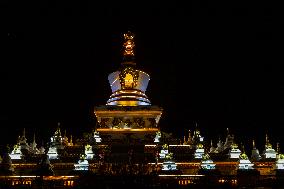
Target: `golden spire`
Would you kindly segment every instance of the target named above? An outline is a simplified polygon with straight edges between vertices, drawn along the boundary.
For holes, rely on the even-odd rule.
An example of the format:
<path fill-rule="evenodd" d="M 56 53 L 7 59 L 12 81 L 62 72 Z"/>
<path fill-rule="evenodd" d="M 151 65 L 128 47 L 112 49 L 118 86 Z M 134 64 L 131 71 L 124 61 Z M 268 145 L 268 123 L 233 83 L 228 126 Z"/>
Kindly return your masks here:
<path fill-rule="evenodd" d="M 25 137 L 25 127 L 23 130 L 23 137 Z"/>
<path fill-rule="evenodd" d="M 270 143 L 269 142 L 268 135 L 266 133 L 266 144 Z"/>
<path fill-rule="evenodd" d="M 191 142 L 191 131 L 189 130 L 188 138 L 188 142 Z"/>
<path fill-rule="evenodd" d="M 228 127 L 226 128 L 227 132 L 227 136 L 231 135 L 230 134 L 229 128 Z"/>
<path fill-rule="evenodd" d="M 35 143 L 35 133 L 34 131 L 33 139 L 33 143 Z"/>
<path fill-rule="evenodd" d="M 256 147 L 255 144 L 255 140 L 253 139 L 252 143 L 253 145 L 253 149 L 257 148 Z"/>
<path fill-rule="evenodd" d="M 277 148 L 276 149 L 277 153 L 280 153 L 280 146 L 278 141 L 277 144 Z"/>
<path fill-rule="evenodd" d="M 124 62 L 122 63 L 129 63 L 136 64 L 132 62 L 134 59 L 134 50 L 135 44 L 133 38 L 134 40 L 134 34 L 129 31 L 122 36 L 124 36 L 123 51 Z"/>
<path fill-rule="evenodd" d="M 213 147 L 213 140 L 211 138 L 211 147 Z"/>
<path fill-rule="evenodd" d="M 72 146 L 73 146 L 72 135 L 70 137 L 70 141 L 69 145 Z"/>
<path fill-rule="evenodd" d="M 245 153 L 245 149 L 244 144 L 241 144 L 242 149 L 242 153 Z"/>

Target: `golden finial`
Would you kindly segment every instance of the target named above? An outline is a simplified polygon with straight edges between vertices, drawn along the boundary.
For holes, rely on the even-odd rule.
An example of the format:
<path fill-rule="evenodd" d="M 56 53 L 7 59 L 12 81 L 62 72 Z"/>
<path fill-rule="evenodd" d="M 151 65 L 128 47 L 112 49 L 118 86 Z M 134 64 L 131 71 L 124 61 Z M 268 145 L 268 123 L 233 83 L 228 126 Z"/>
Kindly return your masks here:
<path fill-rule="evenodd" d="M 277 153 L 280 153 L 280 145 L 278 141 L 277 143 L 277 149 L 276 147 Z"/>
<path fill-rule="evenodd" d="M 253 149 L 257 148 L 255 146 L 255 142 L 254 138 L 252 142 L 253 146 Z"/>
<path fill-rule="evenodd" d="M 245 149 L 244 144 L 241 144 L 243 154 L 244 152 L 245 154 Z"/>
<path fill-rule="evenodd" d="M 56 133 L 57 133 L 61 136 L 60 123 L 59 121 L 57 124 L 57 128 Z"/>
<path fill-rule="evenodd" d="M 130 60 L 134 58 L 134 50 L 135 44 L 133 40 L 134 38 L 134 34 L 129 31 L 128 32 L 124 34 L 124 42 L 123 44 L 124 48 L 123 53 L 124 59 L 125 57 L 128 61 L 130 57 Z"/>
<path fill-rule="evenodd" d="M 71 134 L 70 139 L 69 146 L 73 146 L 72 136 Z"/>
<path fill-rule="evenodd" d="M 188 136 L 188 142 L 192 141 L 191 140 L 191 131 L 189 129 L 188 133 L 189 131 Z"/>
<path fill-rule="evenodd" d="M 211 147 L 213 147 L 213 140 L 211 138 Z"/>
<path fill-rule="evenodd" d="M 25 127 L 23 130 L 23 137 L 25 137 Z"/>
<path fill-rule="evenodd" d="M 268 144 L 269 143 L 268 134 L 266 134 L 266 144 Z"/>

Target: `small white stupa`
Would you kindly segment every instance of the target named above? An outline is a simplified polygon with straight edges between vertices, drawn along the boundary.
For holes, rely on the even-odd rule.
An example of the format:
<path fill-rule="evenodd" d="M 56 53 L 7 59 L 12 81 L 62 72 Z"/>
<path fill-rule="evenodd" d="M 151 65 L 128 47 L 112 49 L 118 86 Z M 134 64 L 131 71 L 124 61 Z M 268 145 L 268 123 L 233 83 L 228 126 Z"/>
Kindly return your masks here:
<path fill-rule="evenodd" d="M 86 155 L 84 154 L 82 155 L 81 156 L 77 164 L 74 164 L 74 168 L 75 166 L 74 170 L 78 171 L 81 170 L 85 171 L 89 169 L 89 164 L 87 158 L 86 160 Z"/>
<path fill-rule="evenodd" d="M 234 142 L 231 146 L 231 148 L 229 152 L 230 158 L 235 159 L 239 158 L 241 154 L 241 153 L 240 149 L 239 149 L 237 144 L 235 143 Z"/>
<path fill-rule="evenodd" d="M 88 144 L 88 145 L 85 146 L 85 151 L 86 159 L 89 160 L 93 159 L 94 155 L 92 148 L 92 146 Z"/>
<path fill-rule="evenodd" d="M 18 144 L 14 145 L 14 146 L 13 150 L 9 155 L 12 160 L 17 159 L 21 159 L 22 157 L 21 146 Z"/>
<path fill-rule="evenodd" d="M 169 153 L 168 149 L 168 145 L 166 144 L 165 143 L 162 147 L 162 148 L 159 154 L 159 158 L 161 159 L 165 159 L 166 155 Z"/>
<path fill-rule="evenodd" d="M 96 142 L 96 143 L 100 143 L 102 140 L 99 134 L 99 132 L 95 131 L 94 132 L 94 138 Z"/>
<path fill-rule="evenodd" d="M 200 143 L 196 145 L 196 149 L 194 154 L 194 158 L 197 159 L 202 159 L 204 153 L 204 149 L 202 144 Z"/>
<path fill-rule="evenodd" d="M 284 170 L 284 154 L 281 154 L 280 151 L 280 147 L 278 142 L 277 145 L 277 151 L 278 155 L 277 153 L 277 159 L 275 165 L 276 165 L 276 169 L 280 170 Z"/>
<path fill-rule="evenodd" d="M 254 164 L 252 163 L 251 162 L 246 154 L 245 155 L 244 146 L 243 148 L 243 152 L 239 157 L 239 164 L 238 169 L 243 170 L 244 170 L 255 169 L 253 168 Z"/>
<path fill-rule="evenodd" d="M 155 143 L 159 143 L 160 141 L 161 136 L 161 132 L 159 131 L 157 132 L 156 133 L 156 137 L 155 135 L 154 141 Z"/>
<path fill-rule="evenodd" d="M 276 169 L 279 169 L 284 170 L 284 154 L 279 154 L 276 162 Z"/>
<path fill-rule="evenodd" d="M 269 142 L 268 136 L 266 133 L 266 139 L 265 150 L 263 152 L 263 158 L 266 159 L 273 158 L 273 159 L 275 158 L 276 160 L 277 153 L 272 147 L 272 146 Z"/>
<path fill-rule="evenodd" d="M 50 160 L 51 159 L 58 159 L 58 157 L 57 148 L 55 147 L 49 147 L 48 153 L 47 154 Z"/>
<path fill-rule="evenodd" d="M 214 163 L 210 158 L 209 154 L 205 153 L 206 154 L 203 154 L 201 162 L 201 168 L 203 169 L 207 169 L 212 170 L 210 169 L 215 169 L 215 165 L 217 164 L 214 164 Z"/>

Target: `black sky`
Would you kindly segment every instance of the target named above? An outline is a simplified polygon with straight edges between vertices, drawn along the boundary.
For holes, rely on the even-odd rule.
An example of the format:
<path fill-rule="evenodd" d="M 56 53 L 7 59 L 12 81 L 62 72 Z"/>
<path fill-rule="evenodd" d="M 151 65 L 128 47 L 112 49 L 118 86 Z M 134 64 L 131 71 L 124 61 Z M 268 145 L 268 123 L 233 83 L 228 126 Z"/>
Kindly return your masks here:
<path fill-rule="evenodd" d="M 180 137 L 189 129 L 193 129 L 196 121 L 205 137 L 217 140 L 219 135 L 223 136 L 228 126 L 241 142 L 251 142 L 250 137 L 256 138 L 258 144 L 263 144 L 266 131 L 270 136 L 273 144 L 279 141 L 284 145 L 282 128 L 284 123 L 283 114 L 283 71 L 281 67 L 283 60 L 283 39 L 281 27 L 283 23 L 279 18 L 281 13 L 273 6 L 231 5 L 227 7 L 206 3 L 195 3 L 183 8 L 170 8 L 171 4 L 150 7 L 143 6 L 131 8 L 127 7 L 120 8 L 113 6 L 100 6 L 90 2 L 78 4 L 65 2 L 63 3 L 40 3 L 35 9 L 23 4 L 5 4 L 4 13 L 15 28 L 8 28 L 5 37 L 3 56 L 1 56 L 1 89 L 0 124 L 4 131 L 0 133 L 1 143 L 13 143 L 24 126 L 31 137 L 34 131 L 40 136 L 49 137 L 59 122 L 71 134 L 79 136 L 86 131 L 90 131 L 95 124 L 93 106 L 105 104 L 111 93 L 107 78 L 108 74 L 118 69 L 121 61 L 121 45 L 123 32 L 130 30 L 136 34 L 136 58 L 138 67 L 149 74 L 151 79 L 146 93 L 153 104 L 163 107 L 164 111 L 160 126 L 166 131 L 173 132 Z M 21 15 L 28 15 L 27 19 Z"/>

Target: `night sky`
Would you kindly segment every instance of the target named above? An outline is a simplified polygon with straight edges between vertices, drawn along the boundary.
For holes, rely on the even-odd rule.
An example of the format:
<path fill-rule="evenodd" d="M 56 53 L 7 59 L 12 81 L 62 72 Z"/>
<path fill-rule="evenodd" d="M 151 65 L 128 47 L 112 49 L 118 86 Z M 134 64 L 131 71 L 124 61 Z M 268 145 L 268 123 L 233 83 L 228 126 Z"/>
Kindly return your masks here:
<path fill-rule="evenodd" d="M 34 131 L 37 135 L 38 144 L 52 135 L 57 126 L 57 122 L 61 122 L 62 130 L 67 129 L 67 133 L 79 138 L 85 132 L 91 131 L 96 122 L 93 112 L 94 106 L 105 104 L 111 94 L 107 78 L 108 74 L 118 69 L 122 60 L 121 52 L 122 46 L 122 34 L 130 29 L 135 35 L 137 67 L 152 76 L 146 94 L 154 105 L 158 105 L 165 108 L 160 123 L 162 130 L 173 133 L 181 138 L 188 129 L 193 130 L 197 121 L 200 131 L 208 140 L 213 139 L 215 143 L 220 135 L 223 140 L 227 126 L 234 133 L 238 141 L 250 146 L 252 138 L 256 138 L 256 143 L 262 150 L 266 132 L 269 136 L 274 147 L 279 140 L 284 149 L 283 129 L 284 124 L 283 71 L 280 67 L 283 62 L 283 31 L 277 17 L 282 15 L 272 6 L 230 6 L 226 9 L 221 6 L 208 3 L 198 4 L 192 3 L 191 7 L 173 8 L 170 4 L 152 7 L 120 8 L 100 6 L 90 2 L 79 4 L 78 3 L 46 3 L 38 4 L 38 8 L 30 8 L 22 9 L 23 4 L 14 5 L 6 4 L 5 13 L 16 28 L 7 28 L 7 33 L 3 33 L 4 40 L 1 61 L 0 125 L 2 130 L 0 136 L 0 143 L 15 143 L 17 137 L 25 126 L 30 143 Z M 27 19 L 21 16 L 29 14 Z"/>

